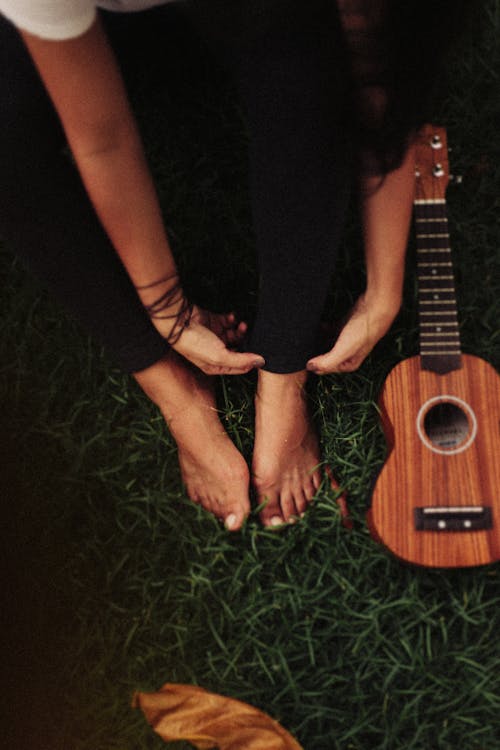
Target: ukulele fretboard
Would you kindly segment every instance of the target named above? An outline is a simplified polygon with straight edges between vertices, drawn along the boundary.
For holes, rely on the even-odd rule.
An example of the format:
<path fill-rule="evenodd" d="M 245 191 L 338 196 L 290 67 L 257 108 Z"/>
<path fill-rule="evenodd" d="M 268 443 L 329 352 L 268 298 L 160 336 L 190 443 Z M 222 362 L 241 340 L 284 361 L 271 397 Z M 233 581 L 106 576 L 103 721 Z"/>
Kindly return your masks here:
<path fill-rule="evenodd" d="M 416 230 L 420 341 L 420 351 L 422 368 L 443 374 L 461 367 L 461 351 L 453 270 L 445 199 L 424 200 L 415 200 L 414 211 Z"/>

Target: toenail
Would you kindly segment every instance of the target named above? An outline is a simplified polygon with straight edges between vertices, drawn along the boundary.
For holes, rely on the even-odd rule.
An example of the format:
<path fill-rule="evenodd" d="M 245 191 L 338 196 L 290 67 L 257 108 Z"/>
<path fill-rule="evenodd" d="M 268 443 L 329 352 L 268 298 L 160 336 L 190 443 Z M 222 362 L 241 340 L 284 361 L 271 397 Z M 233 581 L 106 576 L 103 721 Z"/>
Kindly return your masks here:
<path fill-rule="evenodd" d="M 270 520 L 270 525 L 275 526 L 282 525 L 284 522 L 282 518 L 278 516 L 273 516 Z"/>
<path fill-rule="evenodd" d="M 293 525 L 294 524 L 297 522 L 297 518 L 295 517 L 291 517 L 288 519 L 288 523 Z"/>
<path fill-rule="evenodd" d="M 229 514 L 226 518 L 224 524 L 225 522 L 225 526 L 228 530 L 232 530 L 235 526 L 237 521 L 236 515 L 234 514 Z"/>

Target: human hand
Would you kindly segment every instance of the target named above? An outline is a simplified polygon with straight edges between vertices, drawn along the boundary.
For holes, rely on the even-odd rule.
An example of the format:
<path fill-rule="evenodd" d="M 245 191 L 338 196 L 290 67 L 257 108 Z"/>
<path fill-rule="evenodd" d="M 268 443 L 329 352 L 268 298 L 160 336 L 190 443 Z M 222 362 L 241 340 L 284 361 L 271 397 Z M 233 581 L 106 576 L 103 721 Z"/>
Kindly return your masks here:
<path fill-rule="evenodd" d="M 191 317 L 191 322 L 194 320 L 200 323 L 209 329 L 219 337 L 225 344 L 229 348 L 236 348 L 243 340 L 248 328 L 246 323 L 238 320 L 234 312 L 226 313 L 215 313 L 194 305 Z"/>
<path fill-rule="evenodd" d="M 194 305 L 189 324 L 183 330 L 179 338 L 173 345 L 174 349 L 208 375 L 235 374 L 243 374 L 256 367 L 262 367 L 265 363 L 264 358 L 257 354 L 237 352 L 230 350 L 241 342 L 247 330 L 247 325 L 243 322 L 238 322 L 234 313 L 223 314 L 213 313 Z"/>
<path fill-rule="evenodd" d="M 318 374 L 324 374 L 336 372 L 350 372 L 357 369 L 378 341 L 386 334 L 395 318 L 399 309 L 400 302 L 379 298 L 368 299 L 367 295 L 363 293 L 357 300 L 332 349 L 325 354 L 312 358 L 307 364 L 307 369 Z"/>

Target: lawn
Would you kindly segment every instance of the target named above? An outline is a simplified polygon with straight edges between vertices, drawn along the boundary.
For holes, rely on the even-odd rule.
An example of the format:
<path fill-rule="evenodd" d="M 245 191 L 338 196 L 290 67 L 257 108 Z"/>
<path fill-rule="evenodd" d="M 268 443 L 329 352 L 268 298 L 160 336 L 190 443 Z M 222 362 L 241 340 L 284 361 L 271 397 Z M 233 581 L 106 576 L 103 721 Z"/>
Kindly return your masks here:
<path fill-rule="evenodd" d="M 263 530 L 254 514 L 241 532 L 232 535 L 187 500 L 180 480 L 175 447 L 159 414 L 134 383 L 74 324 L 4 246 L 0 259 L 1 282 L 2 512 L 4 561 L 3 726 L 11 750 L 141 750 L 165 747 L 130 705 L 134 689 L 154 690 L 165 682 L 193 683 L 253 704 L 279 720 L 307 750 L 493 750 L 500 747 L 500 571 L 498 564 L 469 570 L 441 571 L 413 568 L 399 563 L 371 539 L 364 519 L 372 478 L 384 460 L 385 446 L 376 405 L 378 393 L 391 366 L 418 351 L 413 245 L 410 241 L 404 303 L 392 330 L 355 374 L 325 377 L 313 384 L 310 394 L 326 460 L 347 492 L 354 525 L 350 531 L 342 526 L 334 494 L 326 482 L 303 521 L 281 533 Z M 136 74 L 131 94 L 143 131 L 169 229 L 192 297 L 210 307 L 237 307 L 244 317 L 251 317 L 255 302 L 256 275 L 246 190 L 245 127 L 233 91 L 221 72 L 198 50 L 173 11 L 172 37 L 166 57 L 172 68 L 172 87 L 152 99 L 154 75 Z M 434 114 L 447 127 L 452 171 L 464 178 L 447 193 L 463 349 L 500 367 L 500 115 L 499 74 L 500 2 L 483 2 L 480 36 L 453 56 Z M 219 381 L 219 406 L 228 431 L 247 458 L 251 457 L 254 376 Z M 363 263 L 354 208 L 350 217 L 327 312 L 332 320 L 343 314 L 363 285 Z"/>

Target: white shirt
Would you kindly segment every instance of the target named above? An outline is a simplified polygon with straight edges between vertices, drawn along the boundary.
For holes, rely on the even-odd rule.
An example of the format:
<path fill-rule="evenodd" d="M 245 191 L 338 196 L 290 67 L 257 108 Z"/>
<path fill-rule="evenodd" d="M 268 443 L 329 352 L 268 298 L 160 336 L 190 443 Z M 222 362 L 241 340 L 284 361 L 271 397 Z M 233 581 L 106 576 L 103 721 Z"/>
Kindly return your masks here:
<path fill-rule="evenodd" d="M 59 40 L 67 39 L 81 35 L 90 28 L 95 19 L 97 7 L 118 12 L 127 12 L 144 10 L 159 5 L 165 4 L 173 0 L 97 0 L 32 0 L 0 0 L 0 12 L 16 26 L 35 35 L 46 39 Z"/>

